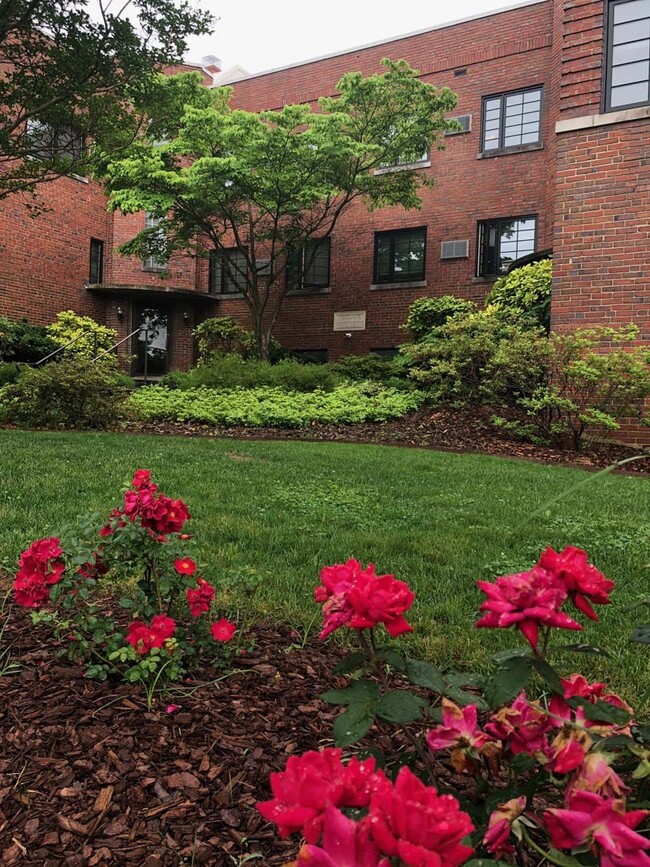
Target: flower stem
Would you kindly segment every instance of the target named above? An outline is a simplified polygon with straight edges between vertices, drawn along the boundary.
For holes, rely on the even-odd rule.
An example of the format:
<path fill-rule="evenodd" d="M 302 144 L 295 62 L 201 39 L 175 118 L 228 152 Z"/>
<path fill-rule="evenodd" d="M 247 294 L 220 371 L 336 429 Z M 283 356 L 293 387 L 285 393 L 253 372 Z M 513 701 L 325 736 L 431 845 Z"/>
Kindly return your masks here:
<path fill-rule="evenodd" d="M 566 861 L 562 861 L 555 859 L 552 855 L 537 844 L 531 837 L 526 828 L 522 824 L 521 828 L 523 837 L 527 844 L 550 864 L 557 865 L 557 867 L 564 867 Z"/>

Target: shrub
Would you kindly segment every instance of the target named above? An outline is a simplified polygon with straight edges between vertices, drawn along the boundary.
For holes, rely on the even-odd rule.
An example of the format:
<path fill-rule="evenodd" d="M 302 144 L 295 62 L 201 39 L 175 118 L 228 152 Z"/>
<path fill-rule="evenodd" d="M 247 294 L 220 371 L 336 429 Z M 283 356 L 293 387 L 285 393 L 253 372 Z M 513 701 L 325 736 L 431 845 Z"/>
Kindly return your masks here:
<path fill-rule="evenodd" d="M 354 381 L 376 380 L 383 381 L 391 377 L 398 376 L 402 371 L 400 364 L 393 359 L 386 358 L 373 353 L 362 355 L 354 355 L 344 356 L 330 366 L 337 374 L 346 379 Z"/>
<path fill-rule="evenodd" d="M 116 423 L 129 390 L 122 375 L 118 374 L 113 359 L 95 363 L 83 356 L 71 356 L 41 367 L 23 369 L 15 382 L 0 389 L 0 406 L 5 420 L 19 424 L 37 427 L 106 428 Z"/>
<path fill-rule="evenodd" d="M 248 359 L 253 359 L 257 358 L 255 340 L 253 333 L 242 326 L 232 317 L 228 316 L 208 318 L 193 329 L 193 334 L 197 341 L 199 360 L 199 365 L 210 364 L 221 356 L 231 354 L 235 354 Z M 281 345 L 275 338 L 271 338 L 269 346 L 269 358 L 272 362 L 283 358 L 284 352 Z"/>
<path fill-rule="evenodd" d="M 58 313 L 55 322 L 47 327 L 48 336 L 59 346 L 64 346 L 74 340 L 72 344 L 65 350 L 65 354 L 94 358 L 97 354 L 114 346 L 118 339 L 117 332 L 113 329 L 100 325 L 90 317 L 78 315 L 73 311 L 69 310 Z"/>
<path fill-rule="evenodd" d="M 106 680 L 109 675 L 119 675 L 128 682 L 144 684 L 150 710 L 158 682 L 178 680 L 190 661 L 214 664 L 216 655 L 223 661 L 230 654 L 222 648 L 232 639 L 237 626 L 223 618 L 210 624 L 216 589 L 200 576 L 196 561 L 188 553 L 188 541 L 193 537 L 182 533 L 190 514 L 185 502 L 165 496 L 151 479 L 149 470 L 138 469 L 119 506 L 113 509 L 102 529 L 87 520 L 62 532 L 61 537 L 40 538 L 22 553 L 13 587 L 16 603 L 32 610 L 32 622 L 50 624 L 61 640 L 63 655 L 86 664 L 86 676 Z M 105 612 L 99 591 L 105 579 L 124 593 L 114 604 L 132 615 L 127 629 Z"/>
<path fill-rule="evenodd" d="M 455 403 L 508 400 L 511 395 L 529 394 L 544 378 L 544 370 L 538 359 L 542 336 L 510 321 L 491 309 L 452 317 L 447 323 L 434 329 L 425 340 L 402 346 L 402 353 L 409 368 L 411 377 L 422 387 L 426 388 L 434 400 Z M 495 359 L 501 359 L 502 363 L 498 366 Z"/>
<path fill-rule="evenodd" d="M 21 367 L 18 363 L 12 362 L 0 362 L 0 387 L 16 381 L 20 375 Z"/>
<path fill-rule="evenodd" d="M 385 420 L 402 416 L 418 408 L 424 397 L 418 392 L 401 392 L 376 386 L 350 384 L 337 386 L 331 392 L 317 391 L 309 393 L 287 392 L 278 388 L 261 388 L 218 391 L 204 387 L 185 391 L 173 390 L 160 386 L 154 386 L 134 392 L 129 399 L 128 406 L 137 418 L 152 420 L 170 420 L 210 424 L 290 427 L 294 428 L 307 426 L 313 423 L 335 424 Z"/>
<path fill-rule="evenodd" d="M 268 362 L 251 359 L 245 359 L 236 354 L 212 356 L 211 361 L 185 373 L 173 372 L 164 377 L 161 384 L 170 388 L 185 390 L 203 387 L 215 389 L 255 388 L 265 386 L 281 388 L 290 391 L 312 391 L 318 388 L 329 391 L 336 385 L 337 378 L 328 366 L 316 364 L 303 364 L 297 361 L 288 359 L 273 365 Z"/>
<path fill-rule="evenodd" d="M 497 280 L 486 298 L 486 305 L 491 305 L 503 312 L 511 315 L 523 323 L 528 321 L 535 326 L 541 326 L 546 332 L 550 332 L 550 317 L 552 282 L 552 260 L 542 260 L 516 269 Z"/>
<path fill-rule="evenodd" d="M 51 339 L 45 327 L 29 324 L 26 320 L 12 321 L 5 317 L 0 317 L 0 361 L 32 363 L 38 362 L 57 348 L 57 344 Z"/>
<path fill-rule="evenodd" d="M 638 337 L 638 328 L 630 326 L 625 328 L 600 327 L 565 333 L 553 333 L 548 340 L 546 353 L 547 379 L 529 395 L 521 396 L 516 402 L 519 418 L 509 423 L 499 418 L 496 422 L 514 431 L 534 436 L 538 439 L 563 444 L 567 441 L 577 450 L 598 435 L 620 429 L 619 419 L 626 416 L 643 417 L 643 403 L 650 395 L 650 349 L 630 346 Z"/>
<path fill-rule="evenodd" d="M 418 299 L 410 305 L 407 319 L 402 328 L 410 333 L 415 341 L 422 340 L 434 329 L 444 325 L 451 318 L 458 315 L 466 315 L 476 311 L 476 306 L 473 302 L 451 295 L 446 295 L 438 298 L 426 297 Z"/>

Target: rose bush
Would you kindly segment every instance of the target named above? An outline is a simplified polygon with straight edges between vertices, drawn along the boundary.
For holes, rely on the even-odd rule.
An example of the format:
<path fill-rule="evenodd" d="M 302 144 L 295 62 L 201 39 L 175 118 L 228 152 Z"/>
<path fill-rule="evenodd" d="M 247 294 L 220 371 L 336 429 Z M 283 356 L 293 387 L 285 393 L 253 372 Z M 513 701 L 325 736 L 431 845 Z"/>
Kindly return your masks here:
<path fill-rule="evenodd" d="M 406 583 L 353 560 L 323 568 L 314 596 L 323 609 L 322 640 L 340 627 L 356 631 L 361 649 L 345 656 L 334 673 L 351 677 L 346 687 L 328 691 L 321 698 L 346 709 L 334 720 L 334 747 L 290 757 L 285 770 L 271 775 L 272 799 L 256 806 L 267 820 L 276 824 L 282 838 L 296 832 L 306 838 L 293 867 L 442 867 L 544 863 L 570 867 L 650 867 L 650 843 L 643 828 L 650 811 L 642 808 L 639 782 L 650 776 L 650 728 L 633 720 L 633 711 L 622 698 L 577 673 L 563 677 L 550 663 L 557 652 L 584 652 L 587 646 L 555 645 L 555 630 L 581 631 L 584 625 L 563 610 L 570 604 L 590 620 L 598 619 L 594 606 L 609 604 L 614 584 L 589 562 L 584 550 L 569 546 L 559 553 L 548 547 L 530 571 L 477 583 L 486 597 L 476 627 L 514 629 L 524 637 L 526 646 L 495 655 L 495 671 L 486 678 L 441 671 L 379 643 L 377 629 L 381 624 L 393 638 L 413 629 L 404 618 L 416 598 Z M 341 748 L 359 741 L 374 726 L 385 732 L 390 724 L 399 724 L 399 749 L 387 756 L 372 748 L 372 758 L 344 760 Z M 440 790 L 442 780 L 454 780 L 453 790 Z"/>
<path fill-rule="evenodd" d="M 114 508 L 99 530 L 91 519 L 81 530 L 68 531 L 69 540 L 64 544 L 58 536 L 38 540 L 22 553 L 14 582 L 14 598 L 17 604 L 33 609 L 32 621 L 52 625 L 61 639 L 68 657 L 86 664 L 86 675 L 104 680 L 110 675 L 120 675 L 130 682 L 157 683 L 161 680 L 177 680 L 194 663 L 226 662 L 237 625 L 224 617 L 214 621 L 215 587 L 199 574 L 196 560 L 187 552 L 194 536 L 183 532 L 191 515 L 186 504 L 161 492 L 147 469 L 139 469 L 125 491 L 122 503 Z M 115 601 L 102 589 L 102 578 L 124 593 Z M 125 613 L 113 617 L 109 612 L 117 606 Z"/>

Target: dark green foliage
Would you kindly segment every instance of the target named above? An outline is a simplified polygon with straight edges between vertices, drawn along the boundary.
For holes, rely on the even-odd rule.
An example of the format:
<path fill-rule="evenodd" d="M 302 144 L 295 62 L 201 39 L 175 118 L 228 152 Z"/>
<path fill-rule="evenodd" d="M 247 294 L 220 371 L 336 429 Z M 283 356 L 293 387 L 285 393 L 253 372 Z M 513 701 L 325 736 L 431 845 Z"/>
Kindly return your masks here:
<path fill-rule="evenodd" d="M 475 311 L 477 306 L 472 302 L 452 295 L 446 295 L 437 298 L 425 297 L 418 299 L 410 305 L 407 319 L 402 328 L 411 334 L 414 341 L 419 341 L 423 339 L 434 329 L 444 325 L 451 317 L 462 314 L 466 315 Z"/>
<path fill-rule="evenodd" d="M 373 380 L 384 381 L 403 372 L 403 368 L 400 363 L 373 353 L 362 355 L 354 355 L 344 356 L 330 365 L 332 370 L 341 377 L 349 380 L 358 381 Z"/>
<path fill-rule="evenodd" d="M 21 371 L 21 365 L 15 362 L 0 362 L 0 387 L 16 381 Z"/>
<path fill-rule="evenodd" d="M 0 317 L 0 361 L 34 363 L 40 360 L 55 350 L 58 346 L 49 336 L 45 327 L 30 324 L 25 320 L 11 321 L 6 317 Z"/>
<path fill-rule="evenodd" d="M 199 366 L 187 372 L 173 372 L 166 375 L 160 383 L 166 387 L 185 390 L 197 388 L 203 386 L 214 389 L 225 390 L 239 388 L 254 388 L 266 386 L 292 391 L 309 392 L 319 389 L 331 391 L 337 383 L 338 378 L 327 365 L 305 364 L 292 360 L 281 361 L 276 364 L 252 359 L 244 359 L 237 354 L 213 356 L 210 362 Z"/>
<path fill-rule="evenodd" d="M 16 381 L 0 390 L 0 417 L 7 422 L 34 427 L 94 428 L 105 429 L 115 424 L 120 416 L 122 405 L 129 392 L 128 379 L 118 373 L 112 360 L 95 364 L 85 357 L 70 357 L 36 368 L 24 368 Z"/>

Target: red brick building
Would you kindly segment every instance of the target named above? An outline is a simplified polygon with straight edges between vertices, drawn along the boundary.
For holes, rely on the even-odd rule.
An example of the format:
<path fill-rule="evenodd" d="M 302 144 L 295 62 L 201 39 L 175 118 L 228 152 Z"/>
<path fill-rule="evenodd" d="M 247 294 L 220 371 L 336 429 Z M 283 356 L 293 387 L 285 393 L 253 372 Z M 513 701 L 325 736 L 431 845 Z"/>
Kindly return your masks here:
<path fill-rule="evenodd" d="M 315 103 L 319 96 L 334 94 L 336 81 L 347 71 L 377 72 L 382 58 L 406 59 L 427 82 L 452 88 L 459 96 L 456 112 L 464 131 L 446 137 L 444 151 L 433 151 L 416 168 L 437 180 L 435 186 L 422 192 L 422 210 L 386 209 L 369 214 L 361 204 L 347 212 L 304 290 L 287 297 L 275 334 L 285 346 L 333 359 L 343 354 L 392 349 L 404 338 L 399 328 L 413 299 L 426 295 L 457 294 L 480 301 L 511 260 L 534 251 L 553 247 L 555 280 L 552 320 L 558 329 L 591 323 L 625 324 L 633 319 L 650 339 L 650 0 L 533 0 L 500 11 L 235 81 L 233 106 L 254 110 L 280 108 L 284 103 Z M 142 228 L 147 215 L 109 216 L 101 187 L 68 177 L 42 188 L 49 211 L 32 221 L 20 200 L 0 202 L 0 313 L 46 324 L 61 309 L 74 308 L 129 335 L 146 316 L 159 325 L 157 363 L 159 368 L 186 366 L 192 359 L 191 326 L 206 316 L 233 314 L 245 321 L 245 306 L 229 281 L 210 281 L 206 262 L 179 257 L 166 264 L 121 258 L 115 248 Z"/>

